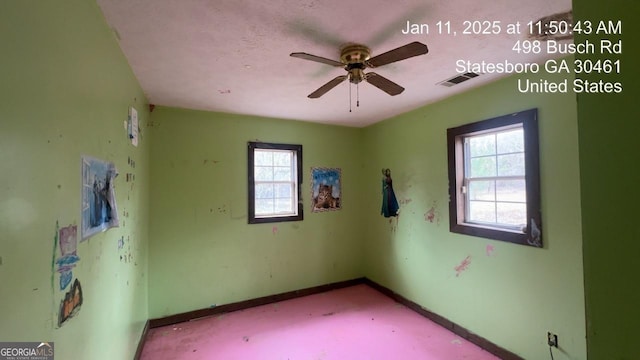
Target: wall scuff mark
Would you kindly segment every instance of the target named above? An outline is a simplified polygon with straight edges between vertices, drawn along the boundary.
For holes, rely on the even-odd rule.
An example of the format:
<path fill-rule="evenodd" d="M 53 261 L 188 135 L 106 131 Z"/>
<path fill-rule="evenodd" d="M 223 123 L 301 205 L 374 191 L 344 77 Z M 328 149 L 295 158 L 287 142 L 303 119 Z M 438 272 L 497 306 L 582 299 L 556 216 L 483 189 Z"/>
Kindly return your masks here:
<path fill-rule="evenodd" d="M 429 222 L 430 223 L 434 223 L 439 224 L 440 222 L 440 213 L 438 210 L 438 205 L 437 201 L 433 201 L 431 208 L 424 214 L 425 221 Z"/>
<path fill-rule="evenodd" d="M 494 254 L 495 249 L 493 245 L 489 244 L 486 247 L 486 256 L 492 257 Z"/>
<path fill-rule="evenodd" d="M 457 277 L 462 273 L 467 270 L 469 266 L 471 263 L 471 256 L 469 255 L 458 265 L 454 268 L 456 272 L 456 277 Z"/>

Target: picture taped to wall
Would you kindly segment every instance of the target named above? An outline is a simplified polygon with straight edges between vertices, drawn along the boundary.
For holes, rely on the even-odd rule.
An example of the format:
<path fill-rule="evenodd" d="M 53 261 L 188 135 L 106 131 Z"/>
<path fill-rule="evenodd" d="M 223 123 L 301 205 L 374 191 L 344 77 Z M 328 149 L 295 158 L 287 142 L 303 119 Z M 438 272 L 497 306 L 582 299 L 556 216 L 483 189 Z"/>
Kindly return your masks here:
<path fill-rule="evenodd" d="M 114 163 L 101 160 L 92 157 L 82 156 L 82 211 L 81 215 L 82 221 L 82 234 L 81 239 L 83 241 L 99 232 L 105 231 L 110 228 L 119 226 L 119 222 L 114 189 L 114 180 L 117 175 L 117 171 Z"/>
<path fill-rule="evenodd" d="M 312 203 L 312 212 L 318 212 L 338 210 L 342 209 L 341 176 L 341 168 L 332 168 L 314 167 L 311 169 Z"/>

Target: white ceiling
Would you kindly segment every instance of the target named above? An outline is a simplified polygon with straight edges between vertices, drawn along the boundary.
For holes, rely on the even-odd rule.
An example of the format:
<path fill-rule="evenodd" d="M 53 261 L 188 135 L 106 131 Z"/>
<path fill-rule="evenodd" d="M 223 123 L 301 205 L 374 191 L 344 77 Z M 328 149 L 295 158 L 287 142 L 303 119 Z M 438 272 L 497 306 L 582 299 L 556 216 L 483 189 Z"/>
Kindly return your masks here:
<path fill-rule="evenodd" d="M 456 60 L 503 62 L 541 61 L 551 57 L 543 52 L 537 55 L 518 55 L 511 49 L 517 40 L 527 38 L 525 23 L 551 14 L 571 10 L 571 0 L 451 0 L 447 1 L 403 0 L 373 0 L 363 1 L 341 0 L 278 0 L 266 1 L 244 0 L 96 0 L 119 40 L 121 47 L 150 102 L 159 105 L 355 126 L 365 126 L 494 80 L 504 75 L 486 74 L 451 88 L 436 84 L 456 75 Z M 369 84 L 361 83 L 359 87 L 360 107 L 356 109 L 354 92 L 353 112 L 349 112 L 349 82 L 344 82 L 317 100 L 306 96 L 334 77 L 346 74 L 343 69 L 288 56 L 293 52 L 303 52 L 338 60 L 341 44 L 360 43 L 370 47 L 373 56 L 414 41 L 424 42 L 430 53 L 377 68 L 376 72 L 406 88 L 401 95 L 390 96 Z M 500 35 L 462 35 L 464 20 L 501 21 L 502 30 Z M 408 21 L 429 24 L 430 35 L 402 35 Z M 436 34 L 437 21 L 450 21 L 458 36 Z M 518 22 L 522 23 L 520 35 L 506 35 L 506 24 Z"/>

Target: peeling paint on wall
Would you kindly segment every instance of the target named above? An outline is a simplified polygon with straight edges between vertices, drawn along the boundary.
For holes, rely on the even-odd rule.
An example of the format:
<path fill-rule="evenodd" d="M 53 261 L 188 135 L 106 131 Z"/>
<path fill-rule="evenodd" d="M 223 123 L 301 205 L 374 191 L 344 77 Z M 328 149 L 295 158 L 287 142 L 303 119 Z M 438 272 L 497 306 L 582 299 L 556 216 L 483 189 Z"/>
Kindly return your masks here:
<path fill-rule="evenodd" d="M 457 277 L 462 273 L 467 270 L 469 266 L 471 263 L 471 256 L 469 255 L 458 265 L 454 268 L 456 272 L 456 277 Z"/>

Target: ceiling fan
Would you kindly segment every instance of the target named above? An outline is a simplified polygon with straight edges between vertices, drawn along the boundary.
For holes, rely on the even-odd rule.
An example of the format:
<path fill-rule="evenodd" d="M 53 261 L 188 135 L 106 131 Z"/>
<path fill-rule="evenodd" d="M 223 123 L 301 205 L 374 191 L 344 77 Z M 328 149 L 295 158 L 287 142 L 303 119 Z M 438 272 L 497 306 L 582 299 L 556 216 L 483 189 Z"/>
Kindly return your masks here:
<path fill-rule="evenodd" d="M 337 61 L 322 57 L 301 52 L 291 53 L 290 56 L 303 59 L 322 63 L 337 67 L 342 67 L 347 71 L 347 75 L 342 75 L 335 78 L 323 85 L 315 91 L 308 95 L 309 98 L 318 98 L 320 97 L 347 79 L 354 84 L 358 84 L 364 80 L 390 95 L 395 96 L 405 91 L 403 87 L 374 72 L 364 73 L 365 68 L 374 68 L 416 56 L 428 53 L 428 49 L 426 45 L 419 42 L 413 42 L 408 44 L 370 58 L 371 53 L 369 48 L 363 45 L 357 44 L 351 44 L 344 46 L 341 50 L 340 61 Z"/>

